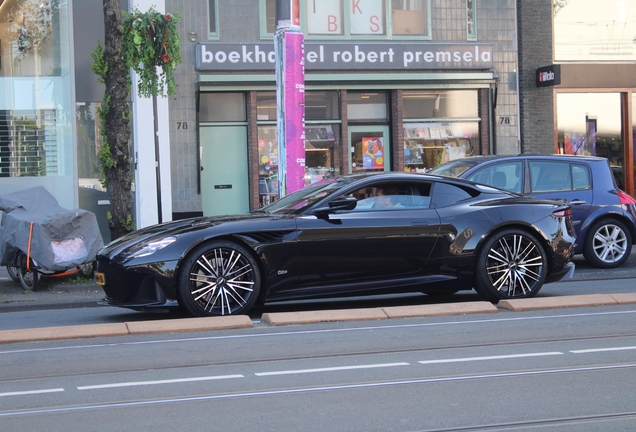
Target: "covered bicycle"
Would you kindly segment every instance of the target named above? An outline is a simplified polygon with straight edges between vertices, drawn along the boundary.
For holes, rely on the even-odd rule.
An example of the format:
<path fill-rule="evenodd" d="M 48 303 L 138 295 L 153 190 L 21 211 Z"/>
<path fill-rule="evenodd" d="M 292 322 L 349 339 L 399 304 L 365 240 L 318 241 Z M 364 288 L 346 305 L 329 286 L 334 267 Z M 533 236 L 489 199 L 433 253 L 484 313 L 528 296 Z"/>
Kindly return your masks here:
<path fill-rule="evenodd" d="M 96 254 L 103 246 L 103 241 L 94 213 L 80 209 L 69 210 L 60 206 L 54 196 L 43 187 L 39 186 L 0 196 L 0 265 L 6 266 L 8 273 L 13 280 L 20 283 L 25 290 L 36 290 L 40 276 L 62 276 L 77 272 L 92 264 Z"/>

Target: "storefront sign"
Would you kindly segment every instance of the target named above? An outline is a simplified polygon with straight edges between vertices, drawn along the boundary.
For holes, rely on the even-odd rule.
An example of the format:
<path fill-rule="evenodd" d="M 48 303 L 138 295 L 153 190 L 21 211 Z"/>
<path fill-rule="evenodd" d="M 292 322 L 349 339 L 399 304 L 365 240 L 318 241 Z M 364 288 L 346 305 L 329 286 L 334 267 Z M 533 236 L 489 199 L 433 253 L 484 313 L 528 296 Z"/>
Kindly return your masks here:
<path fill-rule="evenodd" d="M 433 69 L 492 69 L 494 64 L 493 59 L 493 44 L 483 43 L 433 43 L 351 42 L 305 42 L 305 70 L 410 70 Z M 258 44 L 222 43 L 199 43 L 196 47 L 195 66 L 198 71 L 241 71 L 264 70 L 271 71 L 275 69 L 276 56 L 273 44 L 263 43 Z"/>
<path fill-rule="evenodd" d="M 536 87 L 547 87 L 557 85 L 561 83 L 561 76 L 560 65 L 557 64 L 539 68 L 536 71 Z"/>

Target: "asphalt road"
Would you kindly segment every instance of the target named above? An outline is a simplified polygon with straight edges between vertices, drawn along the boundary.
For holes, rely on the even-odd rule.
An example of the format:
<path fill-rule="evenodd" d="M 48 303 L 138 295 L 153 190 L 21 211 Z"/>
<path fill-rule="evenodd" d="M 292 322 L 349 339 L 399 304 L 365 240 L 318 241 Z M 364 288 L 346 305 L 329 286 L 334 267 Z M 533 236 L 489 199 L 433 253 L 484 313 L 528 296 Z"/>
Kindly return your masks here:
<path fill-rule="evenodd" d="M 636 320 L 636 305 L 477 315 L 283 327 L 258 326 L 254 329 L 200 333 L 151 335 L 1 345 L 0 350 L 0 428 L 11 431 L 198 430 L 247 431 L 381 431 L 488 430 L 631 431 L 636 429 Z"/>
<path fill-rule="evenodd" d="M 18 285 L 9 280 L 2 268 L 0 272 L 0 329 L 4 330 L 59 326 L 170 319 L 187 317 L 177 310 L 170 313 L 144 313 L 118 308 L 97 305 L 98 300 L 103 297 L 103 293 L 97 285 L 81 286 L 68 285 L 45 288 L 40 292 L 22 293 Z M 573 280 L 544 285 L 537 297 L 595 294 L 636 293 L 636 254 L 632 253 L 629 260 L 618 269 L 604 270 L 594 268 L 586 264 L 580 256 L 575 257 L 576 270 Z M 402 306 L 451 302 L 479 301 L 483 300 L 473 291 L 462 291 L 450 297 L 439 298 L 420 294 L 409 294 L 401 295 L 272 303 L 252 311 L 251 318 L 258 322 L 262 313 L 333 309 L 370 308 L 381 306 Z M 11 289 L 12 295 L 5 294 L 3 303 L 3 292 L 8 294 Z"/>

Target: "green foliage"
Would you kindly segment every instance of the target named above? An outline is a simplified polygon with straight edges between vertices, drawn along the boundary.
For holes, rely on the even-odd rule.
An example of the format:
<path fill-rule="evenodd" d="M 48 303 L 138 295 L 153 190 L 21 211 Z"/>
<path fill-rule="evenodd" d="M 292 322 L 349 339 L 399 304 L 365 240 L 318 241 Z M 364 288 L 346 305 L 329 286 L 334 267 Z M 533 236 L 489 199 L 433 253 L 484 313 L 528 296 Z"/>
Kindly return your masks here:
<path fill-rule="evenodd" d="M 135 228 L 135 224 L 130 214 L 128 214 L 125 220 L 120 220 L 121 225 L 129 232 L 134 230 Z"/>
<path fill-rule="evenodd" d="M 140 97 L 149 97 L 155 95 L 165 96 L 167 88 L 167 95 L 176 94 L 173 71 L 177 64 L 181 62 L 180 49 L 180 40 L 176 26 L 180 16 L 169 14 L 161 14 L 152 7 L 144 14 L 134 7 L 133 13 L 124 12 L 124 18 L 122 23 L 123 47 L 123 53 L 127 66 L 131 67 L 138 75 L 140 79 L 138 93 Z"/>
<path fill-rule="evenodd" d="M 97 76 L 97 81 L 102 84 L 105 84 L 105 77 L 108 70 L 108 65 L 105 59 L 104 53 L 104 49 L 101 41 L 98 41 L 98 44 L 95 50 L 90 52 L 93 59 L 92 70 Z"/>

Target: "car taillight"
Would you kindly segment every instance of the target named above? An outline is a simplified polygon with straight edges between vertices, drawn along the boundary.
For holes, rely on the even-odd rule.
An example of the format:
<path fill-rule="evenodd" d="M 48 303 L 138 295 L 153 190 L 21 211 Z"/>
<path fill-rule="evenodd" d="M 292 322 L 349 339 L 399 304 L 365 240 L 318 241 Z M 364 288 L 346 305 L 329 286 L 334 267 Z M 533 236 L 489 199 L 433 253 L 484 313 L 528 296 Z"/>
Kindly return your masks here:
<path fill-rule="evenodd" d="M 556 218 L 559 217 L 571 217 L 572 215 L 572 210 L 569 208 L 567 209 L 555 211 L 552 214 L 552 216 Z"/>
<path fill-rule="evenodd" d="M 626 193 L 620 190 L 616 190 L 621 204 L 627 204 L 636 205 L 636 200 L 632 197 Z"/>

